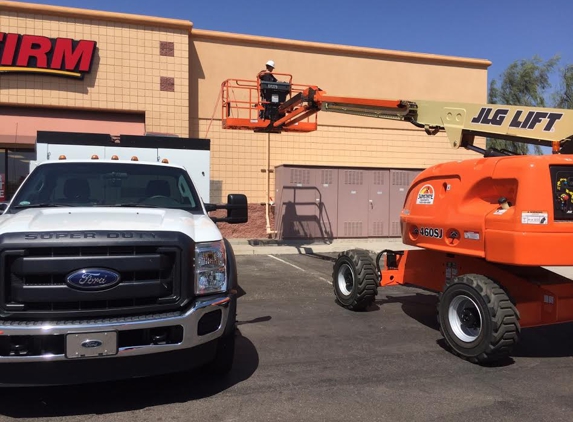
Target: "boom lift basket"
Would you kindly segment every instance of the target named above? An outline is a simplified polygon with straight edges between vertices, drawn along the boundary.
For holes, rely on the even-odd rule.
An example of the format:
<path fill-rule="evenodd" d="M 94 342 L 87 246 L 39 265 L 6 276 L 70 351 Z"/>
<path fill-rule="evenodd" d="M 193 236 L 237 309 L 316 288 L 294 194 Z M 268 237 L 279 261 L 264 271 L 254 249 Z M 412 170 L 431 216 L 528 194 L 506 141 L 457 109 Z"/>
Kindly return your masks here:
<path fill-rule="evenodd" d="M 317 129 L 317 115 L 309 116 L 301 121 L 276 124 L 284 116 L 284 112 L 279 112 L 279 107 L 297 94 L 304 91 L 310 86 L 292 83 L 292 74 L 272 73 L 278 79 L 284 79 L 280 81 L 274 82 L 260 80 L 228 79 L 223 82 L 221 88 L 222 112 L 222 129 L 231 129 L 248 130 L 258 132 L 276 133 L 285 132 L 311 132 Z"/>

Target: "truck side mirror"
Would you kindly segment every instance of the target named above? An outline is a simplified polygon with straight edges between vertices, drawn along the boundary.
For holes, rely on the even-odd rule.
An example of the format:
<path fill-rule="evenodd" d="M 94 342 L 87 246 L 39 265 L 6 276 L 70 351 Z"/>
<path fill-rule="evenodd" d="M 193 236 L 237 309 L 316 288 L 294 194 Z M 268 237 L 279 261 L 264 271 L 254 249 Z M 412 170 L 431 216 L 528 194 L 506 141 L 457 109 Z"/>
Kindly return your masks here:
<path fill-rule="evenodd" d="M 248 214 L 247 197 L 243 194 L 229 194 L 227 201 L 227 215 L 226 222 L 230 224 L 235 224 L 246 223 L 248 220 Z"/>
<path fill-rule="evenodd" d="M 247 197 L 243 194 L 229 194 L 227 198 L 227 204 L 221 204 L 223 205 L 206 203 L 204 205 L 207 212 L 214 211 L 220 209 L 227 209 L 227 216 L 223 218 L 215 217 L 210 218 L 215 222 L 225 222 L 229 224 L 237 224 L 246 223 L 248 220 L 248 208 Z"/>

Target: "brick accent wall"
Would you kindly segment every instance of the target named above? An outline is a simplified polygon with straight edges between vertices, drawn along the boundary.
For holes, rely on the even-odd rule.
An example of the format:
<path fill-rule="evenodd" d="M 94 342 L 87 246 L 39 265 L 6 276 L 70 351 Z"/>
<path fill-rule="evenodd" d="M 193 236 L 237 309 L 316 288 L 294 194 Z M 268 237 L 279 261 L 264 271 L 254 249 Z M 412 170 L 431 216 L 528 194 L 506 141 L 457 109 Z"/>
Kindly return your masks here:
<path fill-rule="evenodd" d="M 175 81 L 173 77 L 166 77 L 162 76 L 161 78 L 160 76 L 160 89 L 161 91 L 170 92 L 175 92 Z"/>
<path fill-rule="evenodd" d="M 160 54 L 161 56 L 170 57 L 174 57 L 175 55 L 175 46 L 174 42 L 160 41 Z"/>

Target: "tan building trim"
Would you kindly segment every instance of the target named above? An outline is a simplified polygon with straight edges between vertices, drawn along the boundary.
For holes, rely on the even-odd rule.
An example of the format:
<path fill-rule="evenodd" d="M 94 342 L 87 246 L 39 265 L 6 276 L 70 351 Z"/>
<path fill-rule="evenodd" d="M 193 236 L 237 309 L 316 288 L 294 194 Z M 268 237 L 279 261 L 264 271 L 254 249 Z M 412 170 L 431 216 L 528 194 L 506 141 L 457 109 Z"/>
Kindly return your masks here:
<path fill-rule="evenodd" d="M 0 0 L 0 11 L 10 11 L 24 13 L 71 17 L 85 19 L 89 19 L 118 22 L 136 25 L 153 26 L 187 30 L 191 30 L 193 25 L 191 21 L 147 16 L 141 15 L 118 13 L 56 6 Z"/>
<path fill-rule="evenodd" d="M 192 28 L 191 33 L 191 41 L 195 40 L 201 40 L 222 42 L 235 44 L 238 43 L 263 45 L 273 47 L 283 48 L 288 47 L 295 47 L 300 49 L 325 53 L 348 54 L 355 56 L 364 56 L 382 59 L 389 59 L 412 62 L 435 64 L 445 64 L 463 67 L 473 67 L 486 69 L 493 63 L 487 59 L 466 58 L 433 54 L 408 52 L 364 47 L 360 47 L 323 43 L 292 40 L 259 36 L 245 35 Z"/>

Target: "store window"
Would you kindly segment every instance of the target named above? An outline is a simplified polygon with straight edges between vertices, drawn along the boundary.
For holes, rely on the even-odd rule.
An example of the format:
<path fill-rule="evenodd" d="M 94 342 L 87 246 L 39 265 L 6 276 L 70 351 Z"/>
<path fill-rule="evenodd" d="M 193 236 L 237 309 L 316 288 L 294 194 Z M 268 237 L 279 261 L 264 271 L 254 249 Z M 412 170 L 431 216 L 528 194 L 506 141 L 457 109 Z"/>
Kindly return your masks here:
<path fill-rule="evenodd" d="M 7 200 L 11 199 L 13 195 L 29 173 L 30 161 L 36 160 L 36 151 L 27 150 L 7 149 L 9 150 L 0 150 L 0 173 L 2 176 L 2 180 L 4 195 L 4 199 L 0 199 L 1 200 Z"/>

